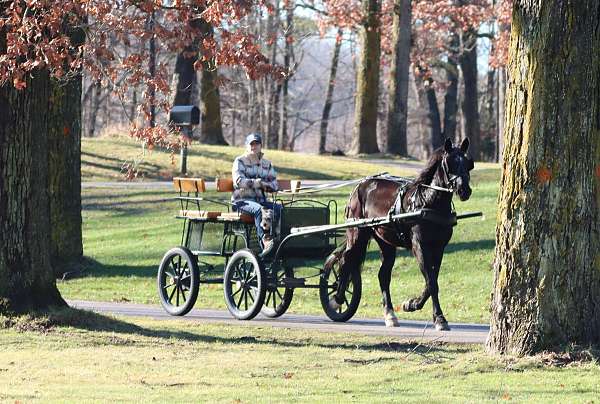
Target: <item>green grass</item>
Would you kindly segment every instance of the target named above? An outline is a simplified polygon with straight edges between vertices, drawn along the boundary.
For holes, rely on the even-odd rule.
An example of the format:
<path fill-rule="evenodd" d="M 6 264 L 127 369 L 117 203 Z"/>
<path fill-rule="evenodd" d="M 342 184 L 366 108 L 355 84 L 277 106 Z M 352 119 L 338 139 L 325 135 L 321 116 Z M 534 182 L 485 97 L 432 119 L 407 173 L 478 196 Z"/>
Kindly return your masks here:
<path fill-rule="evenodd" d="M 46 317 L 13 319 L 0 318 L 0 401 L 5 402 L 131 402 L 212 402 L 241 403 L 302 401 L 307 402 L 467 402 L 596 402 L 600 392 L 600 370 L 597 353 L 583 350 L 573 362 L 570 356 L 542 355 L 525 359 L 488 356 L 481 347 L 398 341 L 388 337 L 371 337 L 352 334 L 328 334 L 305 330 L 293 330 L 256 327 L 250 322 L 242 326 L 213 325 L 178 321 L 127 320 L 72 310 L 63 310 Z"/>
<path fill-rule="evenodd" d="M 178 173 L 179 155 L 157 150 L 144 152 L 140 144 L 129 138 L 121 136 L 105 136 L 98 138 L 82 138 L 82 181 L 122 181 L 121 168 L 124 162 L 139 161 L 138 168 L 144 180 L 169 180 Z M 394 167 L 370 163 L 368 159 L 312 155 L 296 152 L 292 153 L 266 149 L 265 156 L 272 161 L 280 177 L 295 179 L 350 179 L 386 171 L 396 175 L 409 175 L 413 172 Z M 217 176 L 230 178 L 232 163 L 235 157 L 243 153 L 243 148 L 224 146 L 211 146 L 194 143 L 189 147 L 187 164 L 189 176 L 213 179 Z"/>
<path fill-rule="evenodd" d="M 88 258 L 84 277 L 58 283 L 64 298 L 109 301 L 126 301 L 158 304 L 155 282 L 156 271 L 162 257 L 167 250 L 181 243 L 181 222 L 173 217 L 178 208 L 173 192 L 136 189 L 99 189 L 87 188 L 82 191 L 84 252 Z M 470 219 L 459 222 L 445 255 L 440 276 L 440 297 L 443 309 L 449 321 L 488 323 L 489 294 L 492 282 L 491 264 L 494 245 L 494 229 L 497 182 L 489 180 L 498 172 L 493 169 L 475 170 L 472 182 L 474 188 L 472 197 L 467 203 L 456 202 L 457 211 L 484 211 L 485 219 Z M 407 298 L 419 295 L 425 283 L 415 260 L 407 251 L 399 250 L 391 287 L 393 302 L 398 306 Z M 380 260 L 376 244 L 371 243 L 363 272 L 363 296 L 357 317 L 381 317 L 381 297 L 377 275 Z M 292 313 L 323 314 L 316 289 L 297 289 L 290 309 Z M 221 285 L 202 285 L 195 308 L 225 308 Z M 338 202 L 340 219 L 351 188 L 316 195 L 323 200 L 334 198 Z M 429 302 L 421 312 L 401 313 L 401 318 L 430 320 L 431 308 Z M 319 268 L 306 269 L 302 272 L 316 274 Z M 314 261 L 307 263 L 318 268 L 323 262 Z M 214 240 L 220 240 L 221 235 L 215 235 Z"/>

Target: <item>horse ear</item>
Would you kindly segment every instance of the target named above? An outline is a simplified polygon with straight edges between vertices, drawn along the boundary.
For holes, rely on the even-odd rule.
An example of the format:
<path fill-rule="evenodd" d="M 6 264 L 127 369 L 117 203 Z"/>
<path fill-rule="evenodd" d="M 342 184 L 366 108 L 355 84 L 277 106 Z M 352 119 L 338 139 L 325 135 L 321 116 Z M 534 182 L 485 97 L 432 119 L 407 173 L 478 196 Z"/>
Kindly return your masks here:
<path fill-rule="evenodd" d="M 444 148 L 447 153 L 449 153 L 451 152 L 453 148 L 453 144 L 451 139 L 449 138 L 448 137 L 445 141 Z"/>
<path fill-rule="evenodd" d="M 465 138 L 462 142 L 460 146 L 460 150 L 464 153 L 467 153 L 468 149 L 470 145 L 470 142 L 468 138 Z"/>

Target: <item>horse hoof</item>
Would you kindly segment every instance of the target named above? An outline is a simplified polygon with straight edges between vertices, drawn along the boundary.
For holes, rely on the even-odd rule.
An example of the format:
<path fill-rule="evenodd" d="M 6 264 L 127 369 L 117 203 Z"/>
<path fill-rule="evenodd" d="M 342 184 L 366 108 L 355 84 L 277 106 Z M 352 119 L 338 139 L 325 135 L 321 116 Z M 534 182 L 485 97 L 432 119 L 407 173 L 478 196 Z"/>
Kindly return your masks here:
<path fill-rule="evenodd" d="M 412 303 L 412 299 L 404 302 L 403 301 L 402 308 L 404 312 L 411 312 L 416 311 L 416 308 L 410 303 Z"/>
<path fill-rule="evenodd" d="M 341 304 L 337 303 L 337 302 L 333 296 L 329 301 L 329 306 L 332 310 L 336 310 L 337 311 L 341 306 Z"/>
<path fill-rule="evenodd" d="M 450 328 L 447 321 L 444 319 L 436 319 L 435 323 L 435 327 L 436 331 L 450 331 Z"/>
<path fill-rule="evenodd" d="M 398 327 L 401 325 L 400 324 L 393 310 L 384 310 L 384 319 L 386 327 Z"/>

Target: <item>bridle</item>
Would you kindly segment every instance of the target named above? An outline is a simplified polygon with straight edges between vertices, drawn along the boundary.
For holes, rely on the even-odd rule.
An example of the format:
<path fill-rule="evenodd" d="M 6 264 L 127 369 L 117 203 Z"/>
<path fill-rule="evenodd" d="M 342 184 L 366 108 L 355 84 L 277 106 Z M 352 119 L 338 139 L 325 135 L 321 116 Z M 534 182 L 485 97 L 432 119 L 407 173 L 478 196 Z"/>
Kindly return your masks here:
<path fill-rule="evenodd" d="M 449 171 L 447 159 L 450 153 L 444 152 L 441 163 L 442 171 L 443 175 L 444 187 L 442 187 L 430 184 L 418 184 L 421 186 L 429 188 L 437 191 L 444 192 L 453 193 L 457 190 L 456 186 L 456 182 L 460 177 L 459 175 L 451 174 Z"/>

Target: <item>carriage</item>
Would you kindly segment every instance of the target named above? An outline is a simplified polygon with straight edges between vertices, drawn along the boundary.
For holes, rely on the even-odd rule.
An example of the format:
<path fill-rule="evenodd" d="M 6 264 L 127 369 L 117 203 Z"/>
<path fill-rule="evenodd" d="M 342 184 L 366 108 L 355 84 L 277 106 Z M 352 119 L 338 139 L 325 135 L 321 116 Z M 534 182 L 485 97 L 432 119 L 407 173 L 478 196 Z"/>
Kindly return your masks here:
<path fill-rule="evenodd" d="M 226 306 L 234 317 L 241 320 L 250 320 L 260 313 L 271 318 L 283 315 L 291 304 L 295 288 L 318 288 L 322 307 L 327 316 L 334 321 L 346 321 L 354 315 L 360 303 L 362 288 L 361 271 L 353 271 L 345 287 L 343 303 L 337 308 L 332 308 L 329 302 L 338 289 L 340 252 L 343 248 L 345 230 L 351 227 L 373 227 L 392 223 L 422 220 L 437 220 L 433 211 L 426 209 L 374 218 L 354 220 L 338 223 L 338 208 L 335 200 L 323 201 L 303 198 L 299 192 L 300 181 L 279 180 L 280 192 L 271 194 L 270 198 L 281 207 L 278 242 L 273 251 L 263 257 L 252 216 L 232 211 L 229 201 L 205 197 L 206 182 L 199 178 L 173 178 L 180 209 L 176 217 L 182 221 L 181 246 L 170 249 L 164 256 L 158 269 L 157 284 L 160 301 L 164 309 L 171 315 L 184 315 L 190 311 L 196 302 L 201 284 L 222 284 Z M 307 259 L 323 262 L 313 273 L 305 274 L 297 270 Z M 218 192 L 231 192 L 233 187 L 232 179 L 216 179 L 216 187 Z M 222 208 L 218 210 L 206 210 L 207 204 L 216 204 Z M 472 217 L 472 213 L 460 217 Z"/>

